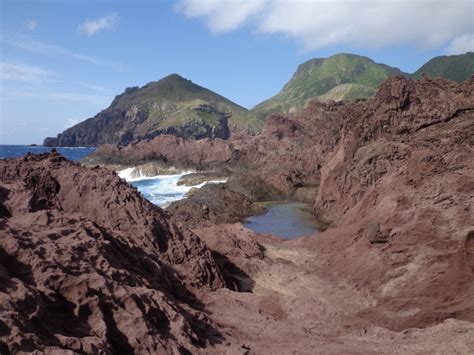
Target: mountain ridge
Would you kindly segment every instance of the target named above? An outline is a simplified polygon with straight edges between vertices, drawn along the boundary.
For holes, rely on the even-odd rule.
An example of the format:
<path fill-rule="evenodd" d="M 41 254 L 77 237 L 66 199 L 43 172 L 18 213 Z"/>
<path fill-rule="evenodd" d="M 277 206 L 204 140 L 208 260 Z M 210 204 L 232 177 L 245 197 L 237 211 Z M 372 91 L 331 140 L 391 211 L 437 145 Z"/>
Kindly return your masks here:
<path fill-rule="evenodd" d="M 93 117 L 65 130 L 56 137 L 45 138 L 43 146 L 96 146 L 102 144 L 126 144 L 134 140 L 151 139 L 158 135 L 167 134 L 189 139 L 216 138 L 228 139 L 233 133 L 258 133 L 268 115 L 277 112 L 287 112 L 304 107 L 309 100 L 328 101 L 351 101 L 361 98 L 369 98 L 373 96 L 381 82 L 389 77 L 400 75 L 418 80 L 424 73 L 434 77 L 438 76 L 459 82 L 464 80 L 474 73 L 474 53 L 470 52 L 462 55 L 434 57 L 412 74 L 403 72 L 398 68 L 379 63 L 365 56 L 347 53 L 341 53 L 325 58 L 313 58 L 300 64 L 293 75 L 280 92 L 250 109 L 241 106 L 213 91 L 192 82 L 175 73 L 169 75 L 157 81 L 150 82 L 141 87 L 129 87 L 115 97 L 110 106 Z"/>
<path fill-rule="evenodd" d="M 185 138 L 195 139 L 208 138 L 228 138 L 231 132 L 243 131 L 252 133 L 260 128 L 261 123 L 249 110 L 214 92 L 176 74 L 171 74 L 159 80 L 150 82 L 141 87 L 136 86 L 126 88 L 123 93 L 116 96 L 109 107 L 90 118 L 66 130 L 55 138 L 51 137 L 45 138 L 44 146 L 91 146 L 110 143 L 119 144 L 125 144 L 138 139 L 149 139 L 161 134 L 171 134 Z"/>
<path fill-rule="evenodd" d="M 378 63 L 368 57 L 347 53 L 341 53 L 325 58 L 313 58 L 299 65 L 290 79 L 276 95 L 254 106 L 251 110 L 261 117 L 265 117 L 269 114 L 276 112 L 287 112 L 293 109 L 303 107 L 309 99 L 324 101 L 332 100 L 337 101 L 352 101 L 358 98 L 367 98 L 372 96 L 382 81 L 389 77 L 399 75 L 415 79 L 420 79 L 423 73 L 433 77 L 441 77 L 458 82 L 464 81 L 474 73 L 474 53 L 469 52 L 465 54 L 434 57 L 413 73 L 406 73 L 397 68 L 382 63 Z"/>

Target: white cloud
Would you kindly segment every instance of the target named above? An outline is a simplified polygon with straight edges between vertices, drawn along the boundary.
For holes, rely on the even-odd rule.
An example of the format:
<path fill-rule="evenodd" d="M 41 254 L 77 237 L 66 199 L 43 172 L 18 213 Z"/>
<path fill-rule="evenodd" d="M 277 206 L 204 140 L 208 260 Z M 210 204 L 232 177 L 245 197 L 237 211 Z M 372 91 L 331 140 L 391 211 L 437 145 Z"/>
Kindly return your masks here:
<path fill-rule="evenodd" d="M 42 83 L 53 80 L 55 76 L 52 72 L 36 66 L 19 63 L 0 62 L 0 81 L 6 81 L 28 83 Z"/>
<path fill-rule="evenodd" d="M 120 18 L 117 13 L 111 13 L 113 14 L 106 15 L 94 20 L 87 19 L 82 23 L 78 27 L 79 31 L 84 34 L 88 36 L 92 36 L 101 31 L 106 30 L 113 30 L 117 28 Z"/>
<path fill-rule="evenodd" d="M 28 30 L 32 31 L 36 29 L 38 24 L 38 22 L 34 20 L 29 20 L 25 22 L 25 26 Z"/>
<path fill-rule="evenodd" d="M 28 37 L 21 36 L 13 39 L 3 39 L 3 43 L 4 42 L 9 45 L 31 52 L 54 56 L 58 55 L 71 57 L 75 59 L 93 64 L 100 64 L 101 61 L 98 59 L 90 56 L 75 52 L 59 46 L 50 43 L 46 43 L 34 40 Z"/>
<path fill-rule="evenodd" d="M 467 34 L 456 38 L 452 41 L 446 50 L 445 53 L 449 55 L 459 54 L 463 54 L 467 52 L 474 52 L 474 35 L 472 32 L 471 34 Z"/>
<path fill-rule="evenodd" d="M 278 34 L 297 40 L 305 49 L 309 50 L 336 45 L 347 45 L 363 48 L 386 47 L 401 44 L 414 45 L 422 49 L 432 48 L 443 45 L 457 37 L 473 32 L 472 16 L 474 9 L 474 2 L 470 0 L 397 0 L 295 0 L 181 0 L 176 9 L 189 18 L 202 18 L 212 32 L 224 32 L 233 30 L 247 23 L 251 24 L 259 33 Z"/>
<path fill-rule="evenodd" d="M 101 65 L 110 67 L 116 70 L 122 70 L 123 65 L 119 63 L 104 60 L 68 49 L 54 44 L 34 40 L 26 36 L 19 36 L 10 39 L 2 38 L 0 40 L 8 45 L 28 51 L 28 52 L 37 53 L 50 56 L 62 56 L 69 57 L 76 60 L 96 65 Z"/>
<path fill-rule="evenodd" d="M 211 0 L 205 1 L 183 1 L 176 6 L 177 11 L 184 13 L 185 17 L 192 18 L 206 17 L 208 25 L 213 32 L 218 32 L 234 30 L 244 23 L 254 14 L 259 12 L 263 9 L 266 0 L 233 1 Z"/>

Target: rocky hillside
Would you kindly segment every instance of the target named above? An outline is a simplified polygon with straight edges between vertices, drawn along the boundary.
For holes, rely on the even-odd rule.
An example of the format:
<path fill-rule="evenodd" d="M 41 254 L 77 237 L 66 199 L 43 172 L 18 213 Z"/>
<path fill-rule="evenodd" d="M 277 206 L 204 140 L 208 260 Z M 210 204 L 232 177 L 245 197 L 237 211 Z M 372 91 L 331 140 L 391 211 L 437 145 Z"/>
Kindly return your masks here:
<path fill-rule="evenodd" d="M 149 139 L 161 134 L 170 134 L 181 137 L 194 139 L 211 138 L 228 138 L 232 132 L 255 132 L 261 127 L 261 123 L 253 113 L 223 97 L 175 74 L 158 81 L 149 83 L 141 88 L 135 87 L 126 89 L 124 93 L 117 96 L 109 107 L 96 115 L 66 130 L 55 138 L 45 138 L 44 146 L 95 146 L 108 143 L 125 144 L 137 139 Z"/>
<path fill-rule="evenodd" d="M 442 77 L 457 82 L 461 82 L 467 79 L 470 75 L 474 74 L 474 52 L 468 52 L 468 53 L 461 55 L 441 56 L 433 58 L 425 64 L 413 74 L 413 78 L 419 79 L 423 73 L 433 77 Z"/>
<path fill-rule="evenodd" d="M 300 65 L 290 80 L 277 95 L 255 106 L 252 110 L 260 115 L 265 116 L 273 112 L 286 112 L 292 108 L 302 107 L 308 99 L 318 97 L 322 95 L 324 100 L 337 98 L 348 99 L 356 97 L 368 97 L 372 95 L 380 83 L 387 78 L 395 75 L 402 74 L 400 70 L 386 65 L 377 63 L 366 57 L 350 54 L 341 53 L 327 58 L 318 58 L 312 59 Z"/>
<path fill-rule="evenodd" d="M 109 107 L 96 115 L 66 130 L 56 137 L 49 137 L 44 140 L 44 146 L 97 146 L 101 144 L 127 144 L 135 140 L 148 139 L 164 134 L 190 139 L 217 138 L 228 139 L 232 133 L 249 133 L 254 134 L 260 132 L 267 115 L 276 112 L 288 112 L 293 109 L 304 107 L 309 99 L 316 99 L 320 101 L 354 101 L 355 99 L 372 97 L 383 80 L 396 75 L 418 78 L 424 73 L 434 77 L 443 77 L 459 82 L 464 80 L 474 72 L 474 63 L 473 52 L 457 56 L 437 57 L 427 63 L 414 74 L 402 73 L 399 69 L 377 63 L 366 57 L 341 53 L 325 59 L 320 58 L 312 59 L 300 65 L 294 75 L 278 94 L 256 106 L 250 111 L 217 94 L 175 74 L 156 82 L 152 82 L 140 88 L 136 87 L 126 89 L 124 93 L 117 96 Z"/>
<path fill-rule="evenodd" d="M 263 117 L 274 112 L 287 112 L 292 109 L 303 107 L 309 98 L 321 101 L 353 101 L 358 98 L 367 98 L 373 96 L 381 82 L 387 78 L 398 75 L 419 79 L 423 73 L 433 77 L 440 77 L 459 82 L 466 80 L 470 75 L 474 74 L 474 53 L 468 53 L 463 55 L 458 55 L 437 57 L 429 61 L 413 74 L 403 73 L 398 69 L 383 64 L 375 63 L 369 58 L 351 54 L 338 54 L 324 59 L 320 58 L 312 59 L 298 66 L 297 70 L 290 80 L 277 95 L 256 106 L 251 110 Z"/>
<path fill-rule="evenodd" d="M 414 328 L 425 329 L 428 334 L 439 327 L 469 326 L 468 333 L 473 334 L 474 310 L 474 214 L 473 181 L 474 129 L 474 77 L 461 84 L 443 79 L 422 78 L 418 82 L 399 75 L 384 81 L 373 99 L 349 103 L 311 101 L 305 109 L 293 114 L 269 116 L 262 133 L 252 138 L 221 141 L 215 148 L 224 155 L 213 154 L 213 141 L 201 141 L 202 146 L 185 149 L 182 143 L 176 142 L 181 152 L 176 162 L 169 153 L 163 161 L 176 164 L 198 161 L 204 170 L 231 169 L 231 179 L 217 191 L 208 189 L 206 199 L 198 194 L 173 204 L 171 208 L 179 222 L 193 226 L 219 225 L 206 233 L 213 235 L 215 230 L 230 233 L 226 223 L 230 220 L 226 206 L 238 201 L 260 201 L 278 198 L 296 199 L 312 203 L 319 216 L 331 224 L 327 230 L 317 235 L 277 245 L 267 241 L 268 254 L 290 259 L 284 267 L 255 265 L 245 257 L 235 263 L 251 274 L 258 290 L 272 301 L 257 297 L 255 315 L 268 302 L 271 314 L 282 320 L 271 329 L 282 329 L 296 314 L 313 319 L 308 326 L 324 319 L 321 327 L 314 325 L 318 335 L 331 325 L 341 335 L 355 329 L 351 336 L 358 337 L 361 329 L 371 329 L 378 342 L 386 329 L 399 343 Z M 328 277 L 341 286 L 352 288 L 353 295 L 341 296 L 340 301 L 350 298 L 353 306 L 347 305 L 331 314 L 334 300 L 320 301 L 328 291 L 316 296 L 321 286 L 318 281 L 312 286 L 308 278 Z M 113 151 L 115 159 L 130 159 L 133 149 L 109 147 L 108 151 L 100 149 L 94 155 L 97 160 Z M 164 137 L 158 137 L 154 141 L 142 142 L 137 159 L 149 158 Z M 474 346 L 452 329 L 447 331 L 461 353 L 469 353 Z M 251 347 L 276 338 L 279 330 L 273 330 L 253 341 Z M 224 319 L 246 320 L 250 316 L 242 310 Z M 301 346 L 310 342 L 307 329 L 301 332 Z M 283 270 L 294 264 L 300 265 L 289 275 Z M 242 228 L 237 226 L 231 229 L 235 235 L 243 235 Z M 413 344 L 405 348 L 409 352 L 416 352 Z M 305 276 L 294 277 L 303 267 Z M 234 311 L 215 309 L 216 314 Z M 297 264 L 307 256 L 304 266 Z M 367 349 L 370 339 L 360 349 Z"/>
<path fill-rule="evenodd" d="M 114 173 L 101 168 L 91 169 L 81 167 L 53 153 L 0 162 L 0 350 L 2 354 L 42 351 L 46 353 L 63 353 L 67 350 L 77 353 L 193 353 L 219 336 L 205 314 L 197 310 L 193 293 L 195 289 L 215 289 L 224 286 L 222 277 L 208 248 L 189 230 L 179 228 L 171 222 L 167 214 L 147 201 Z"/>
<path fill-rule="evenodd" d="M 201 169 L 210 174 L 230 176 L 228 182 L 191 193 L 164 212 L 145 201 L 113 173 L 101 168 L 88 169 L 63 160 L 55 154 L 0 162 L 0 224 L 7 237 L 0 240 L 1 307 L 0 352 L 70 349 L 86 352 L 101 350 L 143 353 L 314 353 L 315 349 L 321 353 L 473 353 L 474 346 L 474 197 L 472 193 L 474 185 L 474 76 L 462 83 L 424 77 L 416 82 L 401 75 L 385 80 L 373 98 L 350 103 L 310 101 L 305 108 L 294 113 L 269 115 L 262 132 L 254 137 L 234 136 L 227 140 L 216 139 L 190 140 L 164 135 L 124 146 L 106 145 L 98 149 L 86 162 L 134 165 L 143 162 Z M 247 213 L 258 213 L 254 202 L 280 198 L 310 202 L 318 216 L 326 220 L 328 228 L 315 235 L 286 241 L 269 235 L 255 234 L 236 222 Z M 224 283 L 243 293 L 220 288 Z M 205 241 L 211 253 L 197 238 Z M 191 289 L 197 299 L 186 293 Z"/>

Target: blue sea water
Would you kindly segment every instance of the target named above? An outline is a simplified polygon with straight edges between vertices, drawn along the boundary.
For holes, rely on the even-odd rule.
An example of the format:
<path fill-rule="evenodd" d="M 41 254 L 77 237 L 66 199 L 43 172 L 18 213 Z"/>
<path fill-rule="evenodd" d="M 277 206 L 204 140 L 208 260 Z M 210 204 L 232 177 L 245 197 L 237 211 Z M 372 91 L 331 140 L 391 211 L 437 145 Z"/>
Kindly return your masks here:
<path fill-rule="evenodd" d="M 313 216 L 305 210 L 305 205 L 298 203 L 281 203 L 277 204 L 271 204 L 265 213 L 260 215 L 249 217 L 243 224 L 248 228 L 259 233 L 267 233 L 289 239 L 312 234 L 317 233 L 318 229 L 317 225 Z M 131 178 L 130 174 L 132 167 L 118 172 L 118 174 L 132 185 L 136 187 L 149 201 L 159 206 L 164 208 L 172 202 L 184 198 L 186 194 L 192 187 L 177 184 L 180 177 L 189 172 L 184 172 L 174 175 L 165 175 L 150 177 Z M 52 148 L 40 146 L 14 145 L 0 145 L 0 159 L 20 157 L 25 155 L 29 152 L 35 154 L 50 152 Z M 95 148 L 87 147 L 57 147 L 57 151 L 68 159 L 76 161 L 95 151 Z M 207 183 L 217 183 L 225 181 L 211 181 Z M 204 185 L 205 183 L 194 186 L 198 188 Z"/>
<path fill-rule="evenodd" d="M 29 153 L 38 154 L 48 152 L 53 148 L 41 146 L 15 145 L 0 145 L 0 159 L 21 157 Z M 95 151 L 96 148 L 92 147 L 59 147 L 55 149 L 65 157 L 69 159 L 74 161 L 79 160 L 84 157 Z"/>
<path fill-rule="evenodd" d="M 173 175 L 165 175 L 150 177 L 131 178 L 130 173 L 134 168 L 128 168 L 117 173 L 130 184 L 136 187 L 143 195 L 147 199 L 151 202 L 161 207 L 165 207 L 174 201 L 181 200 L 192 187 L 200 187 L 205 184 L 194 186 L 181 186 L 177 184 L 179 179 L 184 173 Z M 39 154 L 52 151 L 50 147 L 21 145 L 0 145 L 0 159 L 22 157 L 28 153 Z M 76 161 L 84 157 L 93 152 L 97 148 L 85 147 L 59 147 L 55 149 L 65 157 L 71 160 Z"/>
<path fill-rule="evenodd" d="M 221 183 L 226 181 L 224 180 L 215 180 L 206 182 L 192 186 L 178 185 L 179 178 L 191 171 L 184 171 L 178 174 L 168 175 L 161 175 L 150 177 L 145 176 L 131 177 L 132 168 L 128 168 L 118 172 L 118 175 L 126 180 L 130 184 L 136 187 L 141 192 L 143 196 L 151 202 L 163 208 L 167 207 L 170 203 L 184 198 L 187 192 L 188 192 L 193 188 L 199 188 L 203 186 L 207 183 Z"/>

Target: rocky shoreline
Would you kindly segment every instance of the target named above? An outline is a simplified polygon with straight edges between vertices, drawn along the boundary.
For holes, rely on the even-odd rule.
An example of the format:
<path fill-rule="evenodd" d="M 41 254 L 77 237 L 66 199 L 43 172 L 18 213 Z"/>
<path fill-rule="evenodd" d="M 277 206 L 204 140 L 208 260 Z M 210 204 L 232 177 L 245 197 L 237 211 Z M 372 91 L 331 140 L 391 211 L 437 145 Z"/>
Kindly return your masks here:
<path fill-rule="evenodd" d="M 218 353 L 470 353 L 474 348 L 474 142 L 474 77 L 460 84 L 441 79 L 410 80 L 402 76 L 386 79 L 373 99 L 350 103 L 310 102 L 302 112 L 269 115 L 261 134 L 255 136 L 235 135 L 228 140 L 214 139 L 190 140 L 164 135 L 123 146 L 104 145 L 80 164 L 72 163 L 54 153 L 0 161 L 0 225 L 5 236 L 1 241 L 0 265 L 2 309 L 0 316 L 0 351 L 8 353 L 40 349 L 47 354 L 60 349 L 81 352 L 109 351 L 113 352 Z M 192 169 L 203 174 L 188 175 L 188 181 L 219 176 L 229 177 L 225 184 L 205 186 L 163 210 L 151 204 L 112 171 L 94 165 L 113 166 L 128 167 L 147 164 L 162 168 Z M 312 203 L 315 213 L 331 226 L 317 235 L 287 241 L 249 231 L 240 222 L 244 217 L 261 212 L 260 201 L 288 199 Z M 26 307 L 28 300 L 35 300 L 36 308 Z"/>

